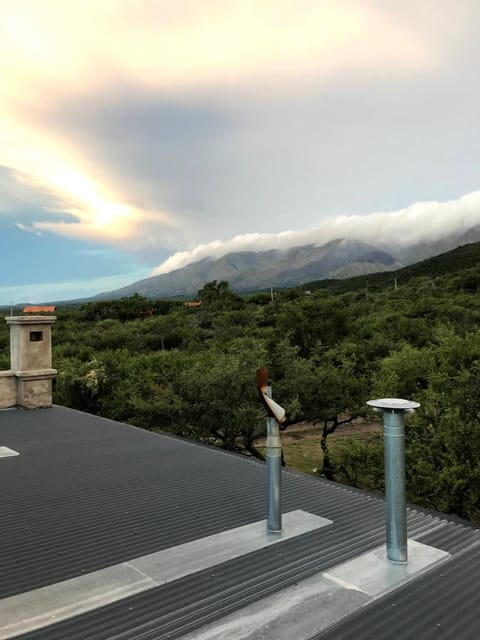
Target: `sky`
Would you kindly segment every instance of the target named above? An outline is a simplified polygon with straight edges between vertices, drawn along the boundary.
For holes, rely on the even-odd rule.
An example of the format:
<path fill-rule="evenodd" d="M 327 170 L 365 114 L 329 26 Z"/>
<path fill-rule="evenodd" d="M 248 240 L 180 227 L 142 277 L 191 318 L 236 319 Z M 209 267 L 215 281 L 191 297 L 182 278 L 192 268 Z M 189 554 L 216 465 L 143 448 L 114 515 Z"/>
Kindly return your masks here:
<path fill-rule="evenodd" d="M 480 4 L 475 0 L 178 0 L 0 0 L 0 304 L 72 299 L 111 290 L 156 273 L 163 273 L 205 256 L 220 256 L 232 250 L 253 250 L 323 241 L 349 233 L 365 238 L 402 237 L 405 242 L 441 237 L 456 228 L 480 223 L 480 126 L 480 42 L 478 35 Z"/>

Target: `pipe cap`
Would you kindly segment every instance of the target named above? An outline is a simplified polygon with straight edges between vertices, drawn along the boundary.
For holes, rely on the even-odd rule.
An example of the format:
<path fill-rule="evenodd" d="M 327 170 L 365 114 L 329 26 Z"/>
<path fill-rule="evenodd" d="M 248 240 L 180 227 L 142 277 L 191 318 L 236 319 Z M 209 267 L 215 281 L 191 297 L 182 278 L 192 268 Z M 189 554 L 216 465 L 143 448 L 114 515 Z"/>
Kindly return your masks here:
<path fill-rule="evenodd" d="M 378 399 L 367 401 L 367 405 L 368 405 L 378 410 L 385 411 L 411 411 L 420 407 L 420 403 L 403 399 L 395 398 L 385 398 L 381 399 Z"/>

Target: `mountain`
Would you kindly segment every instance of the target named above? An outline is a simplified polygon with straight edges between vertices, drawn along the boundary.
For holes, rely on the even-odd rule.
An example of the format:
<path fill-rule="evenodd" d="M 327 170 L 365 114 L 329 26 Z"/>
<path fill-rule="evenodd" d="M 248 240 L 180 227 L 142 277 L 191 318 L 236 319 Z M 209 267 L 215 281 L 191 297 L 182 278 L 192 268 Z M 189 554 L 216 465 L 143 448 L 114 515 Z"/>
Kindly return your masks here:
<path fill-rule="evenodd" d="M 320 247 L 309 245 L 282 250 L 276 249 L 258 252 L 248 251 L 231 253 L 217 259 L 206 258 L 169 273 L 151 277 L 114 291 L 100 294 L 96 299 L 105 299 L 128 296 L 137 293 L 146 297 L 193 296 L 207 282 L 214 280 L 228 280 L 232 289 L 242 293 L 275 287 L 284 287 L 298 285 L 314 279 L 325 278 L 340 278 L 365 273 L 395 269 L 404 265 L 393 256 L 371 245 L 360 242 L 350 242 L 338 239 L 330 242 Z"/>
<path fill-rule="evenodd" d="M 214 280 L 227 280 L 236 292 L 245 293 L 261 290 L 302 285 L 309 282 L 327 279 L 342 279 L 380 272 L 393 271 L 465 244 L 480 240 L 480 228 L 474 228 L 468 232 L 428 243 L 412 244 L 405 249 L 394 238 L 389 246 L 342 238 L 331 241 L 321 246 L 311 244 L 282 250 L 276 249 L 265 251 L 247 251 L 231 253 L 216 259 L 206 258 L 165 274 L 144 279 L 117 290 L 100 294 L 93 299 L 111 299 L 139 294 L 146 297 L 166 297 L 195 296 L 205 283 Z"/>
<path fill-rule="evenodd" d="M 339 280 L 324 279 L 307 283 L 302 285 L 303 289 L 313 290 L 321 288 L 325 288 L 336 293 L 344 293 L 348 291 L 356 291 L 368 289 L 373 291 L 382 289 L 386 286 L 392 286 L 395 278 L 399 287 L 415 278 L 422 278 L 433 280 L 437 277 L 459 275 L 465 277 L 474 269 L 478 272 L 480 264 L 480 241 L 462 246 L 441 254 L 399 269 L 393 272 L 382 272 Z"/>

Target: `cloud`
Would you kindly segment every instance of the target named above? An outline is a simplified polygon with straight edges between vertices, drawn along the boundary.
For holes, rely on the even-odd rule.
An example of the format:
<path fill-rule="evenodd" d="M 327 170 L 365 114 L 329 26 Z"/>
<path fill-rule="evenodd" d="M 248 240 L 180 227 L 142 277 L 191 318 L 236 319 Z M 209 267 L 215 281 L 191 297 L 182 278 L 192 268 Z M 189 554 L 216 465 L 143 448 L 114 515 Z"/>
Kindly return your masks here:
<path fill-rule="evenodd" d="M 360 4 L 351 0 L 331 0 L 320 3 L 309 0 L 285 0 L 280 5 L 274 0 L 243 0 L 205 0 L 201 3 L 188 1 L 175 8 L 169 0 L 105 0 L 101 3 L 88 0 L 66 3 L 61 0 L 26 0 L 21 3 L 3 0 L 1 33 L 2 51 L 15 53 L 15 69 L 5 69 L 4 82 L 14 96 L 29 94 L 35 96 L 38 86 L 48 82 L 51 86 L 101 86 L 107 77 L 116 74 L 135 79 L 141 84 L 166 88 L 195 88 L 199 86 L 224 84 L 257 78 L 295 81 L 299 75 L 329 74 L 343 68 L 392 67 L 417 68 L 421 65 L 430 65 L 435 57 L 429 42 L 371 2 Z M 33 80 L 33 86 L 24 85 L 26 79 Z M 15 86 L 15 72 L 20 73 Z"/>
<path fill-rule="evenodd" d="M 221 218 L 207 202 L 213 194 L 198 183 L 209 170 L 215 172 L 217 163 L 208 160 L 209 153 L 219 151 L 218 161 L 222 163 L 222 145 L 228 155 L 238 136 L 238 128 L 218 145 L 212 140 L 223 117 L 210 106 L 202 112 L 193 96 L 204 91 L 214 93 L 269 85 L 282 92 L 303 78 L 332 79 L 342 68 L 355 71 L 392 67 L 415 71 L 435 65 L 435 53 L 428 42 L 375 7 L 342 0 L 323 3 L 286 1 L 280 6 L 271 0 L 262 3 L 206 0 L 199 9 L 198 3 L 188 1 L 175 8 L 170 1 L 111 0 L 64 3 L 58 0 L 14 2 L 3 0 L 0 30 L 0 57 L 9 61 L 2 69 L 0 108 L 5 143 L 0 152 L 0 163 L 21 174 L 26 187 L 51 192 L 59 202 L 57 210 L 75 217 L 74 223 L 37 219 L 33 228 L 66 236 L 139 247 L 152 242 L 170 248 L 192 244 L 189 235 L 201 239 L 202 222 L 195 224 L 195 216 Z M 116 147 L 122 156 L 114 162 L 125 170 L 114 172 L 91 152 L 86 131 L 75 134 L 78 123 L 72 104 L 77 100 L 90 102 L 90 110 L 116 116 L 117 126 L 105 127 L 114 137 L 103 134 L 104 142 L 110 150 L 109 161 Z M 137 176 L 124 181 L 124 172 L 152 136 L 162 144 L 155 155 L 143 154 Z M 45 118 L 45 112 L 55 113 L 56 104 L 65 114 L 70 109 L 70 127 L 63 128 L 56 118 Z M 151 106 L 163 105 L 159 118 L 145 107 L 148 93 Z M 206 165 L 195 182 L 195 167 L 203 154 Z M 183 196 L 188 179 L 193 183 L 194 198 Z M 90 140 L 99 130 L 90 120 Z M 129 94 L 117 95 L 130 87 L 132 98 L 129 105 Z M 212 188 L 212 174 L 205 185 Z M 105 86 L 114 90 L 105 96 Z M 138 175 L 143 170 L 148 177 Z"/>
<path fill-rule="evenodd" d="M 32 194 L 37 216 L 16 221 L 37 232 L 109 244 L 133 252 L 177 251 L 252 232 L 267 236 L 295 226 L 316 227 L 323 218 L 341 212 L 369 213 L 373 208 L 388 210 L 419 199 L 445 198 L 477 188 L 480 139 L 475 120 L 480 106 L 475 60 L 477 38 L 474 27 L 479 5 L 469 0 L 454 6 L 444 0 L 405 3 L 343 0 L 226 1 L 115 0 L 68 2 L 57 0 L 1 0 L 0 60 L 3 64 L 0 91 L 0 162 L 21 179 L 9 197 L 15 212 L 24 193 Z M 0 173 L 0 209 L 3 196 Z"/>
<path fill-rule="evenodd" d="M 60 205 L 56 195 L 51 191 L 46 188 L 31 182 L 29 178 L 20 172 L 8 167 L 0 165 L 0 216 L 16 219 L 23 216 L 34 209 L 45 211 L 57 210 Z"/>
<path fill-rule="evenodd" d="M 29 233 L 32 233 L 40 237 L 41 237 L 42 234 L 38 231 L 21 223 L 16 223 L 15 226 L 21 230 L 25 231 Z"/>
<path fill-rule="evenodd" d="M 41 232 L 48 232 L 74 239 L 112 244 L 123 248 L 128 247 L 134 252 L 148 246 L 161 228 L 164 238 L 168 235 L 176 238 L 175 224 L 169 215 L 163 211 L 143 209 L 119 202 L 114 193 L 103 185 L 101 194 L 98 186 L 85 175 L 72 170 L 56 161 L 46 152 L 44 158 L 33 162 L 37 169 L 26 174 L 7 167 L 0 167 L 0 214 L 22 220 L 15 223 L 20 229 L 41 235 Z M 32 162 L 31 158 L 23 163 L 23 169 Z"/>
<path fill-rule="evenodd" d="M 206 258 L 216 259 L 233 252 L 250 251 L 262 251 L 274 249 L 287 249 L 292 247 L 313 244 L 319 246 L 336 239 L 360 240 L 393 249 L 404 249 L 423 242 L 433 243 L 451 236 L 461 236 L 480 224 L 480 190 L 449 202 L 420 202 L 404 209 L 392 212 L 378 212 L 367 215 L 340 216 L 327 219 L 316 228 L 299 231 L 287 231 L 277 234 L 249 234 L 237 236 L 226 242 L 215 241 L 204 245 L 200 245 L 191 251 L 177 252 L 152 271 L 150 275 L 160 275 L 183 267 L 190 263 Z"/>
<path fill-rule="evenodd" d="M 171 97 L 131 87 L 111 89 L 93 101 L 87 95 L 61 101 L 45 116 L 49 125 L 54 123 L 59 131 L 89 151 L 89 157 L 103 169 L 104 181 L 128 203 L 132 224 L 126 227 L 118 214 L 112 228 L 88 223 L 91 215 L 85 216 L 80 228 L 48 227 L 57 233 L 86 234 L 119 243 L 126 235 L 139 243 L 155 240 L 158 246 L 189 249 L 212 240 L 252 232 L 278 232 L 301 222 L 303 226 L 315 226 L 324 217 L 343 212 L 367 214 L 375 206 L 385 210 L 423 198 L 445 198 L 477 187 L 476 166 L 480 137 L 459 114 L 456 128 L 451 127 L 452 108 L 439 94 L 434 114 L 426 96 L 432 90 L 413 77 L 399 90 L 394 80 L 351 82 L 348 89 L 339 86 L 333 94 L 316 88 L 299 96 L 255 102 L 240 91 L 228 96 L 204 95 Z M 154 206 L 161 201 L 168 214 L 157 213 Z M 352 92 L 358 100 L 352 110 Z"/>

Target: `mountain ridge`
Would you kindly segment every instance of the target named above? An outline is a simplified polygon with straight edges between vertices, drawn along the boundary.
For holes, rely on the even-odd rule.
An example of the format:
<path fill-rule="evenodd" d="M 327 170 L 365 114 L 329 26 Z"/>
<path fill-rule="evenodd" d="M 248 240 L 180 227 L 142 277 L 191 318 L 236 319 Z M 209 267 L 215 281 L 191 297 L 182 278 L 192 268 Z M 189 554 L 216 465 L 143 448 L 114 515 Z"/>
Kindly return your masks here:
<path fill-rule="evenodd" d="M 283 249 L 274 248 L 262 251 L 244 251 L 228 253 L 218 258 L 207 257 L 170 272 L 146 278 L 116 290 L 100 293 L 90 300 L 101 300 L 128 297 L 137 293 L 145 297 L 158 298 L 192 297 L 208 282 L 227 280 L 233 290 L 239 293 L 248 293 L 275 288 L 301 286 L 313 281 L 359 277 L 376 273 L 394 271 L 480 239 L 480 227 L 474 227 L 466 233 L 425 243 L 404 247 L 392 241 L 391 246 L 349 238 L 337 238 L 320 246 L 309 244 Z"/>
<path fill-rule="evenodd" d="M 427 278 L 432 279 L 446 275 L 452 275 L 480 267 L 480 241 L 463 245 L 442 253 L 401 268 L 392 272 L 378 272 L 368 275 L 360 275 L 341 280 L 325 279 L 306 283 L 300 288 L 313 290 L 321 288 L 326 288 L 337 293 L 341 293 L 368 288 L 373 291 L 382 287 L 388 282 L 392 282 L 392 278 L 396 278 L 398 287 L 414 278 Z"/>

